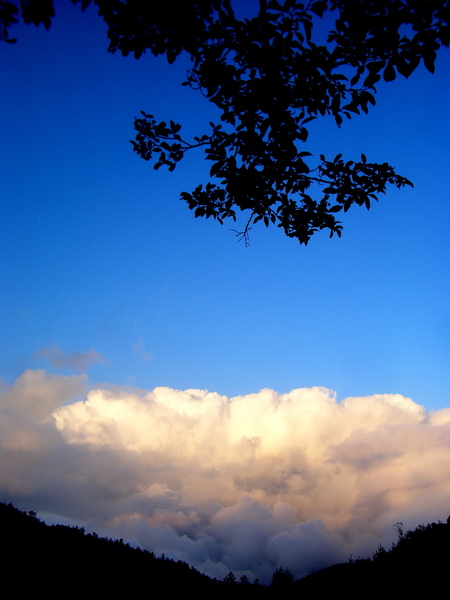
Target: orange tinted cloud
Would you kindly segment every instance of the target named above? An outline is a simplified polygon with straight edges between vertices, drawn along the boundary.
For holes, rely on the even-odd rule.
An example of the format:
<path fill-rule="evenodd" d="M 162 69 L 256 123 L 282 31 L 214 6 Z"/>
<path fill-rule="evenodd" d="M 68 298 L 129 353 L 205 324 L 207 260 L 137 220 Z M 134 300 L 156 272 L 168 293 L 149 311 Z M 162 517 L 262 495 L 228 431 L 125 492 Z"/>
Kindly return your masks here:
<path fill-rule="evenodd" d="M 29 371 L 2 392 L 0 408 L 1 457 L 0 491 L 30 510 L 51 511 L 73 519 L 101 534 L 120 537 L 169 556 L 186 561 L 212 576 L 223 577 L 229 571 L 266 580 L 279 564 L 290 568 L 297 577 L 329 563 L 348 560 L 349 555 L 370 556 L 380 542 L 388 546 L 395 535 L 393 524 L 400 521 L 410 528 L 421 522 L 447 518 L 450 489 L 450 410 L 431 413 L 404 396 L 384 394 L 338 401 L 334 393 L 324 388 L 302 388 L 283 395 L 268 389 L 249 395 L 228 398 L 205 390 L 176 390 L 160 387 L 148 392 L 130 388 L 93 389 L 84 395 L 85 379 L 50 375 L 42 371 Z"/>

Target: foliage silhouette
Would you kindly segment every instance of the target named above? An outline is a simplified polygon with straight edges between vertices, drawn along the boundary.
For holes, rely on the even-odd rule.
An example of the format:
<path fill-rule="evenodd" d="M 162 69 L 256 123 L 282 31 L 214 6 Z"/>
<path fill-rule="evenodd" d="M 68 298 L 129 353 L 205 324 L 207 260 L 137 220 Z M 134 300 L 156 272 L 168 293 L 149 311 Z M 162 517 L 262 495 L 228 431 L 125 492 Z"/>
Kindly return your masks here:
<path fill-rule="evenodd" d="M 184 84 L 199 92 L 219 109 L 220 122 L 210 124 L 210 130 L 191 139 L 183 137 L 181 124 L 158 122 L 151 113 L 144 112 L 135 120 L 136 138 L 132 143 L 135 152 L 146 161 L 154 161 L 155 170 L 165 165 L 171 172 L 189 151 L 202 147 L 210 164 L 210 181 L 180 195 L 197 217 L 215 218 L 221 224 L 226 219 L 236 220 L 239 212 L 245 211 L 248 217 L 239 235 L 247 242 L 251 226 L 259 221 L 267 225 L 276 224 L 290 237 L 306 245 L 315 231 L 327 229 L 331 235 L 341 235 L 342 225 L 336 215 L 354 205 L 369 207 L 391 184 L 399 188 L 413 184 L 386 162 L 379 164 L 368 161 L 365 155 L 348 161 L 341 153 L 330 159 L 321 154 L 316 157 L 303 148 L 308 139 L 308 123 L 320 117 L 332 117 L 339 128 L 345 119 L 368 111 L 375 102 L 375 90 L 380 83 L 393 81 L 398 74 L 408 78 L 421 63 L 433 73 L 437 51 L 450 43 L 450 9 L 448 0 L 312 0 L 304 3 L 294 0 L 259 0 L 255 14 L 240 18 L 235 9 L 240 3 L 229 0 L 194 0 L 182 3 L 168 0 L 159 4 L 137 0 L 71 0 L 84 9 L 93 2 L 108 26 L 109 50 L 138 58 L 148 50 L 155 56 L 165 55 L 170 64 L 183 52 L 189 54 L 191 66 Z M 19 20 L 48 28 L 54 15 L 53 0 L 22 0 L 20 9 L 10 0 L 0 0 L 0 36 L 10 43 L 9 29 Z"/>
<path fill-rule="evenodd" d="M 229 592 L 231 583 L 234 596 L 249 598 L 264 598 L 269 594 L 268 587 L 255 584 L 238 585 L 232 571 L 222 582 L 208 577 L 182 561 L 176 561 L 163 557 L 157 558 L 153 552 L 132 547 L 123 541 L 100 537 L 95 533 L 87 534 L 83 528 L 60 525 L 49 526 L 39 520 L 34 511 L 22 512 L 10 504 L 0 503 L 0 529 L 2 536 L 3 557 L 1 564 L 5 582 L 10 578 L 15 584 L 15 590 L 35 595 L 39 591 L 54 592 L 60 595 L 62 590 L 70 589 L 71 594 L 92 597 L 139 596 L 162 592 L 184 595 L 187 590 L 195 591 L 198 596 L 207 598 Z M 17 583 L 18 565 L 26 575 Z"/>
<path fill-rule="evenodd" d="M 222 581 L 223 581 L 224 584 L 229 585 L 233 585 L 237 584 L 237 581 L 235 576 L 233 572 L 231 570 Z"/>
<path fill-rule="evenodd" d="M 294 579 L 292 572 L 286 568 L 280 567 L 274 571 L 271 584 L 273 586 L 280 587 L 284 587 L 289 585 L 293 583 Z"/>
<path fill-rule="evenodd" d="M 17 565 L 23 565 L 26 576 L 20 583 L 20 589 L 24 592 L 30 591 L 68 589 L 73 593 L 83 593 L 89 588 L 89 598 L 100 593 L 102 598 L 109 594 L 116 596 L 120 593 L 140 593 L 148 590 L 149 581 L 154 588 L 162 585 L 168 591 L 182 591 L 188 586 L 196 589 L 211 588 L 213 581 L 183 562 L 156 558 L 153 552 L 134 548 L 120 540 L 114 540 L 100 537 L 96 534 L 86 534 L 83 528 L 58 525 L 48 526 L 39 520 L 33 512 L 26 513 L 18 510 L 12 505 L 0 504 L 0 524 L 2 535 L 2 544 L 6 554 L 2 561 L 3 573 L 17 573 Z"/>
<path fill-rule="evenodd" d="M 153 552 L 133 548 L 121 540 L 102 538 L 95 534 L 86 534 L 83 528 L 58 525 L 48 526 L 36 518 L 36 512 L 21 512 L 11 504 L 0 503 L 0 529 L 2 533 L 2 546 L 4 550 L 2 564 L 5 582 L 14 581 L 16 590 L 25 593 L 30 592 L 65 590 L 93 597 L 99 593 L 100 597 L 138 594 L 161 591 L 185 594 L 188 590 L 207 598 L 221 593 L 246 598 L 280 598 L 280 587 L 274 583 L 280 573 L 289 585 L 283 586 L 283 598 L 315 597 L 320 593 L 336 594 L 336 590 L 345 590 L 346 598 L 376 597 L 393 598 L 422 594 L 427 597 L 437 597 L 447 583 L 447 568 L 450 558 L 450 516 L 446 523 L 435 523 L 420 525 L 413 530 L 402 534 L 389 551 L 379 548 L 372 558 L 354 560 L 327 568 L 292 583 L 292 573 L 287 569 L 279 568 L 274 572 L 272 586 L 260 585 L 257 580 L 252 584 L 245 578 L 238 584 L 232 571 L 222 582 L 206 577 L 185 563 L 156 557 Z M 26 575 L 19 580 L 16 573 L 18 564 Z"/>
<path fill-rule="evenodd" d="M 295 582 L 292 587 L 297 595 L 303 594 L 307 597 L 311 593 L 334 593 L 337 588 L 345 589 L 347 598 L 360 598 L 369 592 L 371 597 L 397 598 L 412 597 L 438 597 L 446 587 L 448 582 L 447 568 L 450 558 L 450 516 L 445 523 L 435 523 L 420 525 L 413 530 L 405 533 L 401 522 L 394 524 L 398 534 L 398 540 L 389 551 L 380 545 L 371 559 L 352 560 L 345 564 L 335 565 Z"/>

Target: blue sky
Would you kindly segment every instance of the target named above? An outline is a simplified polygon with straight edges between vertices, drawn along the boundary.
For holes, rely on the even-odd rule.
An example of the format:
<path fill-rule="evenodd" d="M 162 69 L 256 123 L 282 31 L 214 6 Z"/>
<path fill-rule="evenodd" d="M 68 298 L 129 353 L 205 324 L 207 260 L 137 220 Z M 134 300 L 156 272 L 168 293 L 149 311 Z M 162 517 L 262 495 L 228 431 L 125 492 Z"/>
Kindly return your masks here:
<path fill-rule="evenodd" d="M 0 497 L 26 508 L 70 519 L 187 561 L 214 576 L 222 577 L 231 569 L 262 578 L 281 561 L 299 575 L 320 564 L 371 551 L 392 533 L 392 522 L 447 518 L 449 449 L 443 429 L 450 427 L 450 253 L 449 249 L 450 97 L 450 55 L 442 51 L 433 76 L 421 68 L 412 77 L 381 86 L 372 112 L 336 127 L 332 121 L 312 123 L 307 150 L 333 157 L 341 151 L 350 160 L 364 152 L 370 161 L 386 161 L 415 183 L 414 189 L 392 190 L 369 210 L 355 208 L 345 215 L 342 239 L 319 234 L 304 248 L 277 229 L 253 228 L 249 248 L 238 242 L 229 225 L 196 219 L 178 197 L 207 179 L 208 167 L 200 153 L 186 158 L 173 173 L 154 170 L 132 152 L 133 120 L 141 110 L 183 123 L 188 132 L 199 134 L 216 113 L 203 98 L 181 86 L 187 62 L 181 60 L 172 66 L 150 56 L 136 60 L 108 54 L 105 28 L 92 9 L 83 14 L 69 3 L 57 3 L 57 17 L 49 32 L 30 26 L 17 27 L 18 44 L 0 46 L 1 101 L 0 338 L 0 447 Z M 267 524 L 267 539 L 247 561 L 239 535 L 245 521 L 255 540 Z M 155 472 L 146 452 L 163 453 L 168 466 Z M 317 551 L 304 556 L 305 538 Z M 226 539 L 221 522 L 237 535 Z M 209 524 L 199 534 L 199 522 Z"/>
<path fill-rule="evenodd" d="M 163 119 L 174 118 L 196 134 L 215 112 L 193 92 L 182 87 L 185 62 L 172 66 L 150 56 L 137 60 L 107 53 L 104 26 L 92 10 L 83 15 L 77 8 L 64 5 L 49 32 L 31 27 L 18 28 L 19 44 L 2 47 L 2 213 L 1 228 L 2 316 L 1 373 L 10 382 L 26 368 L 52 367 L 34 357 L 39 349 L 57 346 L 65 354 L 95 350 L 106 359 L 90 369 L 91 380 L 143 386 L 201 387 L 234 396 L 268 387 L 284 392 L 299 386 L 322 385 L 335 389 L 339 397 L 374 393 L 402 393 L 431 408 L 449 404 L 449 311 L 448 189 L 450 120 L 447 109 L 450 59 L 443 51 L 434 76 L 422 69 L 408 80 L 402 79 L 380 89 L 373 111 L 337 129 L 332 122 L 313 124 L 310 137 L 312 149 L 330 156 L 340 152 L 352 159 L 365 152 L 370 160 L 388 161 L 415 183 L 415 189 L 393 190 L 369 211 L 355 209 L 345 216 L 342 240 L 319 235 L 305 248 L 285 238 L 280 230 L 253 229 L 250 249 L 237 242 L 229 227 L 195 219 L 178 195 L 205 180 L 208 168 L 200 153 L 184 160 L 174 173 L 156 172 L 132 152 L 133 118 L 143 109 Z"/>

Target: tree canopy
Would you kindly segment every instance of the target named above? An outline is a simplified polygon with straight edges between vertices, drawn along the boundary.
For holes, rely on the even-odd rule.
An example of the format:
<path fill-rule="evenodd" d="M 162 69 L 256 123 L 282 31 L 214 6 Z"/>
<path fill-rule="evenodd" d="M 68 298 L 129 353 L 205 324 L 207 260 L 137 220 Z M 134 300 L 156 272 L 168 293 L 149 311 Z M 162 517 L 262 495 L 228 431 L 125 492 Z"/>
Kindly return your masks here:
<path fill-rule="evenodd" d="M 225 219 L 236 220 L 242 210 L 246 214 L 240 234 L 246 242 L 251 226 L 259 221 L 282 228 L 287 235 L 306 245 L 315 231 L 327 229 L 331 235 L 341 235 L 342 225 L 337 216 L 355 204 L 368 208 L 391 184 L 398 188 L 413 184 L 386 162 L 380 164 L 369 161 L 364 154 L 356 158 L 313 156 L 308 150 L 308 124 L 320 117 L 332 117 L 339 128 L 344 120 L 368 111 L 374 105 L 377 85 L 394 80 L 398 74 L 408 78 L 422 62 L 430 72 L 434 72 L 437 50 L 450 44 L 450 0 L 351 0 L 261 0 L 248 3 L 245 17 L 238 17 L 239 2 L 231 0 L 193 0 L 181 3 L 173 0 L 155 3 L 138 0 L 70 0 L 84 9 L 93 3 L 108 26 L 109 50 L 138 58 L 147 51 L 155 56 L 162 55 L 172 64 L 182 52 L 189 54 L 191 66 L 183 83 L 201 94 L 219 110 L 220 118 L 205 131 L 189 140 L 182 134 L 182 125 L 173 121 L 160 122 L 150 113 L 143 111 L 135 121 L 136 138 L 132 142 L 134 151 L 146 161 L 152 161 L 155 169 L 165 166 L 172 172 L 188 152 L 201 148 L 210 164 L 209 180 L 180 195 L 197 217 L 212 217 L 222 224 Z M 15 41 L 10 34 L 11 27 L 20 20 L 49 28 L 54 14 L 53 0 L 0 0 L 0 38 L 7 42 Z"/>

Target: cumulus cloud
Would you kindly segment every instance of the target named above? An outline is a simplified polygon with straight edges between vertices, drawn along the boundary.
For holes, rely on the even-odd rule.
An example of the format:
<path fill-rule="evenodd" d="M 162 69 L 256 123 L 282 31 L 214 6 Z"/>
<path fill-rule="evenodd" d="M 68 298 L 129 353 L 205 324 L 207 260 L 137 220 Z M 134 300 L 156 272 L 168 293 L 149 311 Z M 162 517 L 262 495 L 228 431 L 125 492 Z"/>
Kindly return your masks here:
<path fill-rule="evenodd" d="M 395 536 L 393 524 L 401 520 L 406 527 L 430 520 L 445 519 L 450 511 L 450 409 L 429 413 L 407 397 L 386 394 L 338 401 L 334 393 L 324 388 L 296 389 L 285 395 L 266 389 L 254 394 L 229 398 L 203 390 L 176 390 L 160 387 L 150 391 L 127 388 L 102 388 L 87 390 L 84 377 L 63 377 L 30 370 L 0 394 L 1 496 L 19 506 L 74 520 L 102 535 L 117 536 L 172 558 L 184 560 L 211 576 L 222 578 L 230 571 L 267 582 L 276 566 L 289 567 L 297 578 L 332 563 L 371 554 L 380 542 L 388 546 Z"/>
<path fill-rule="evenodd" d="M 36 358 L 45 358 L 54 368 L 63 369 L 67 368 L 74 369 L 80 372 L 84 371 L 92 365 L 105 362 L 104 356 L 92 349 L 86 352 L 73 352 L 69 354 L 64 353 L 57 345 L 53 345 L 49 348 L 43 348 L 38 350 L 35 355 Z"/>

